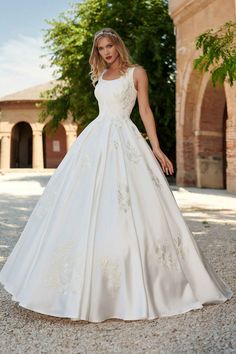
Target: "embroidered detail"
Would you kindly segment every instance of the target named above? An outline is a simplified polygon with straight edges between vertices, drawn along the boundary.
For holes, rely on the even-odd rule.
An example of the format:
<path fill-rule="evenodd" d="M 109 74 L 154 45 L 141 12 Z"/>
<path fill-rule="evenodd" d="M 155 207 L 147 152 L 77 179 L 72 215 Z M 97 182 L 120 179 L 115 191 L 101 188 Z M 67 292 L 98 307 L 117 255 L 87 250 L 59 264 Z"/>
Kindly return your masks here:
<path fill-rule="evenodd" d="M 168 249 L 167 245 L 163 245 L 161 246 L 156 246 L 155 251 L 157 258 L 161 263 L 169 268 L 175 268 L 177 264 L 174 260 L 171 254 L 168 250 Z"/>
<path fill-rule="evenodd" d="M 156 175 L 153 174 L 152 177 L 153 182 L 156 187 L 159 188 L 161 185 L 159 180 Z"/>
<path fill-rule="evenodd" d="M 119 144 L 118 140 L 113 140 L 113 145 L 115 149 L 118 149 L 119 145 Z"/>
<path fill-rule="evenodd" d="M 183 243 L 180 233 L 178 232 L 176 237 L 174 237 L 174 242 L 176 247 L 177 253 L 182 259 L 184 259 L 185 253 L 188 252 L 188 248 L 187 247 L 183 245 Z"/>
<path fill-rule="evenodd" d="M 154 173 L 150 167 L 148 165 L 147 167 L 148 169 L 151 175 L 151 176 L 153 183 L 156 187 L 156 188 L 160 188 L 161 186 L 161 184 L 158 178 Z"/>
<path fill-rule="evenodd" d="M 107 257 L 103 257 L 98 260 L 98 262 L 104 275 L 105 275 L 107 282 L 108 289 L 111 291 L 112 295 L 115 295 L 120 287 L 121 283 L 121 272 L 119 269 L 119 265 L 117 261 L 111 260 L 111 259 Z"/>
<path fill-rule="evenodd" d="M 122 107 L 123 109 L 127 109 L 127 108 L 130 103 L 132 96 L 132 88 L 130 80 L 128 80 L 127 86 L 124 91 L 123 94 Z"/>
<path fill-rule="evenodd" d="M 118 116 L 111 116 L 109 115 L 105 117 L 105 116 L 100 118 L 101 123 L 102 121 L 107 122 L 108 122 L 116 127 L 120 128 L 120 126 L 121 128 L 126 121 L 126 123 L 129 122 L 131 119 L 129 117 L 125 116 L 122 117 L 122 113 Z"/>
<path fill-rule="evenodd" d="M 132 129 L 137 137 L 137 138 L 142 139 L 143 138 L 142 133 L 138 130 L 137 126 L 133 125 L 132 126 L 131 125 Z"/>
<path fill-rule="evenodd" d="M 85 167 L 90 168 L 91 166 L 91 162 L 90 157 L 87 153 L 83 155 L 81 159 L 81 167 L 83 168 L 87 168 Z"/>
<path fill-rule="evenodd" d="M 126 85 L 126 87 L 124 88 L 122 100 L 122 106 L 123 110 L 129 111 L 132 109 L 134 101 L 136 98 L 137 97 L 133 95 L 134 91 L 133 84 L 131 80 L 133 80 L 132 75 L 132 69 L 130 73 L 128 70 L 127 74 L 127 80 L 125 81 Z M 129 70 L 131 69 L 127 69 Z"/>
<path fill-rule="evenodd" d="M 169 269 L 173 269 L 177 271 L 180 271 L 181 269 L 179 262 L 176 256 L 173 256 L 169 248 L 170 246 L 166 244 L 162 244 L 164 245 L 156 245 L 152 251 L 150 251 L 151 255 L 151 257 L 150 258 L 154 260 L 155 264 L 161 264 Z"/>
<path fill-rule="evenodd" d="M 78 293 L 79 288 L 81 280 L 81 273 L 82 265 L 81 263 L 82 259 L 81 255 L 76 252 L 76 256 L 73 251 L 76 246 L 76 242 L 65 241 L 65 242 L 59 245 L 52 253 L 48 269 L 48 272 L 43 280 L 44 285 L 49 288 L 54 289 L 66 295 L 69 292 Z"/>
<path fill-rule="evenodd" d="M 128 185 L 124 183 L 120 183 L 118 187 L 118 201 L 120 206 L 123 211 L 127 212 L 131 204 L 130 201 L 129 190 Z"/>
<path fill-rule="evenodd" d="M 110 143 L 111 148 L 115 148 L 117 150 L 120 145 L 118 140 L 116 139 L 112 139 Z"/>
<path fill-rule="evenodd" d="M 113 125 L 119 128 L 122 127 L 123 123 L 128 120 L 126 119 L 128 118 L 112 118 L 110 119 Z"/>
<path fill-rule="evenodd" d="M 141 156 L 134 146 L 128 141 L 126 144 L 127 156 L 129 160 L 135 163 L 136 163 L 140 160 Z"/>

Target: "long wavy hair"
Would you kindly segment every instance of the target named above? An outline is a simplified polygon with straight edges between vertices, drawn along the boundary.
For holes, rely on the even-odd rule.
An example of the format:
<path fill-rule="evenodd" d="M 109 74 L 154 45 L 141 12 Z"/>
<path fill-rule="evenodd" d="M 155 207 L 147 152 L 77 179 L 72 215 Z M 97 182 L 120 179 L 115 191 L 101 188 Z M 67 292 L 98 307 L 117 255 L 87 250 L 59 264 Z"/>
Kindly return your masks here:
<path fill-rule="evenodd" d="M 89 73 L 93 86 L 95 86 L 95 84 L 101 74 L 108 66 L 107 64 L 100 54 L 98 50 L 98 43 L 100 39 L 105 37 L 109 38 L 114 45 L 119 54 L 120 60 L 120 75 L 125 74 L 128 67 L 138 66 L 137 64 L 133 64 L 130 57 L 129 52 L 125 45 L 123 41 L 117 32 L 111 28 L 103 28 L 95 33 L 93 41 L 93 44 L 89 60 L 89 62 L 91 69 Z"/>

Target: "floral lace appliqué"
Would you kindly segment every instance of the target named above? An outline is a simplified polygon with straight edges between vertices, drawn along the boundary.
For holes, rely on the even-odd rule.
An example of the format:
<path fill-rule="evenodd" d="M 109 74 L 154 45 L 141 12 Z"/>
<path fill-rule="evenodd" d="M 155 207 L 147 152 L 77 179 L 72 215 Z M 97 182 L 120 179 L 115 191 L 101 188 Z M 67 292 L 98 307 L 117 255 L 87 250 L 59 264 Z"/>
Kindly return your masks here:
<path fill-rule="evenodd" d="M 120 207 L 123 211 L 127 212 L 131 204 L 130 201 L 129 189 L 128 185 L 124 183 L 120 183 L 118 187 L 117 196 L 118 194 L 118 200 Z"/>
<path fill-rule="evenodd" d="M 181 271 L 181 266 L 180 259 L 183 260 L 185 259 L 185 255 L 188 251 L 187 247 L 183 245 L 183 242 L 181 236 L 179 232 L 177 232 L 177 233 L 173 238 L 173 239 L 175 246 L 175 250 L 172 251 L 173 245 L 166 243 L 167 244 L 157 245 L 150 251 L 151 253 L 151 258 L 155 260 L 159 264 L 161 264 L 166 267 L 177 271 Z"/>
<path fill-rule="evenodd" d="M 133 98 L 133 85 L 131 80 L 133 80 L 133 79 L 129 72 L 127 72 L 127 80 L 125 81 L 126 85 L 126 86 L 124 89 L 123 93 L 122 106 L 123 110 L 129 111 L 133 104 L 132 100 Z"/>
<path fill-rule="evenodd" d="M 132 125 L 132 130 L 133 130 L 135 134 L 138 139 L 144 139 L 141 133 L 135 125 Z"/>
<path fill-rule="evenodd" d="M 128 141 L 127 140 L 126 146 L 127 156 L 129 160 L 135 163 L 136 163 L 140 160 L 141 156 L 134 146 Z"/>
<path fill-rule="evenodd" d="M 100 259 L 99 258 L 98 262 L 105 277 L 107 281 L 107 286 L 113 295 L 117 293 L 117 291 L 120 287 L 121 283 L 121 272 L 119 268 L 119 264 L 115 260 L 111 260 L 110 258 L 105 257 Z"/>
<path fill-rule="evenodd" d="M 126 122 L 131 118 L 123 117 L 124 118 L 120 117 L 114 117 L 116 118 L 111 118 L 110 120 L 113 126 L 118 127 L 116 128 L 121 128 L 123 126 L 124 122 Z"/>
<path fill-rule="evenodd" d="M 178 232 L 176 236 L 174 238 L 174 242 L 176 247 L 177 253 L 183 260 L 185 256 L 185 253 L 189 252 L 187 247 L 183 245 L 183 243 L 180 233 Z"/>
<path fill-rule="evenodd" d="M 180 266 L 177 258 L 173 256 L 168 248 L 168 245 L 166 244 L 162 244 L 164 245 L 156 245 L 154 248 L 154 258 L 159 265 L 160 263 L 170 269 L 180 270 Z"/>
<path fill-rule="evenodd" d="M 132 95 L 132 86 L 130 81 L 128 81 L 126 89 L 124 91 L 123 96 L 122 107 L 123 109 L 127 109 L 128 104 L 129 105 Z"/>
<path fill-rule="evenodd" d="M 118 140 L 116 139 L 115 139 L 111 141 L 111 147 L 117 150 L 118 149 L 120 145 Z"/>
<path fill-rule="evenodd" d="M 48 272 L 43 281 L 44 285 L 49 288 L 55 289 L 63 294 L 67 294 L 69 292 L 73 292 L 77 294 L 81 280 L 82 258 L 78 253 L 75 255 L 73 251 L 76 245 L 76 242 L 64 242 L 57 247 L 53 252 L 51 256 Z"/>
<path fill-rule="evenodd" d="M 161 184 L 157 176 L 156 175 L 149 166 L 147 166 L 151 176 L 153 183 L 154 184 L 156 188 L 160 188 L 161 186 Z"/>

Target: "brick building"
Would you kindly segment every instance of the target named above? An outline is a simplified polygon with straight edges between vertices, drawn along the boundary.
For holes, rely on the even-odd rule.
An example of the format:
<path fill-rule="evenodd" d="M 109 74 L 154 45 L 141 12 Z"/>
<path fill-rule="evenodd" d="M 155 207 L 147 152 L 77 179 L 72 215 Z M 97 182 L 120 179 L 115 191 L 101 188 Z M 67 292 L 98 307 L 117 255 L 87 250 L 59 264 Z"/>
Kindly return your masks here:
<path fill-rule="evenodd" d="M 52 136 L 43 131 L 44 126 L 46 130 L 48 121 L 41 123 L 38 122 L 38 116 L 40 109 L 36 106 L 41 100 L 40 93 L 52 87 L 53 83 L 48 83 L 44 85 L 40 85 L 0 98 L 0 166 L 1 170 L 7 170 L 15 168 L 31 168 L 35 169 L 56 168 L 65 155 L 71 145 L 77 136 L 77 125 L 69 119 L 61 123 L 57 131 Z"/>
<path fill-rule="evenodd" d="M 169 0 L 169 12 L 174 22 L 176 35 L 177 76 L 176 91 L 176 121 L 177 143 L 177 185 L 219 188 L 225 188 L 229 191 L 236 192 L 236 84 L 232 89 L 227 83 L 222 87 L 213 88 L 211 84 L 209 74 L 201 75 L 193 69 L 193 60 L 201 53 L 195 49 L 195 40 L 198 35 L 211 28 L 216 29 L 229 20 L 236 20 L 236 4 L 234 0 Z"/>

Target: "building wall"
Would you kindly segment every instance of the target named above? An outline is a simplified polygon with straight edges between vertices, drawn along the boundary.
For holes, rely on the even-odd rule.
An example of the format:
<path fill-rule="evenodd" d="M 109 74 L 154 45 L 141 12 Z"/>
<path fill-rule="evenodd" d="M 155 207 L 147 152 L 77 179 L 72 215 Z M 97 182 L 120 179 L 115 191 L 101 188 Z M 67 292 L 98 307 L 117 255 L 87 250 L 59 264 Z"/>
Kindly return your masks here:
<path fill-rule="evenodd" d="M 57 130 L 52 136 L 48 133 L 47 132 L 43 133 L 44 159 L 44 167 L 47 168 L 56 168 L 65 155 L 67 151 L 66 140 L 66 135 L 65 128 L 60 124 L 59 128 Z"/>
<path fill-rule="evenodd" d="M 49 122 L 39 123 L 38 120 L 40 109 L 36 107 L 35 102 L 25 102 L 20 101 L 16 102 L 1 102 L 0 105 L 0 168 L 3 170 L 9 170 L 13 165 L 14 155 L 17 152 L 13 152 L 14 145 L 13 140 L 19 139 L 14 132 L 14 128 L 18 122 L 23 122 L 28 123 L 32 130 L 32 143 L 31 141 L 32 151 L 31 153 L 32 157 L 32 168 L 37 169 L 43 169 L 44 167 L 53 168 L 57 167 L 64 156 L 77 136 L 77 126 L 69 117 L 67 121 L 62 123 L 58 131 L 52 137 L 46 136 L 43 142 L 43 128 Z M 26 140 L 22 136 L 22 142 L 19 149 L 27 151 Z M 21 167 L 25 167 L 23 161 Z M 24 160 L 22 156 L 21 161 Z"/>
<path fill-rule="evenodd" d="M 193 60 L 201 53 L 195 49 L 195 42 L 198 35 L 211 28 L 216 29 L 227 21 L 236 19 L 235 0 L 169 0 L 169 12 L 175 24 L 176 40 L 177 75 L 176 90 L 176 99 L 177 169 L 177 184 L 203 187 L 226 188 L 230 191 L 236 191 L 236 107 L 235 103 L 236 87 L 231 88 L 226 82 L 224 87 L 219 87 L 215 89 L 211 86 L 209 74 L 201 75 L 193 69 Z"/>

